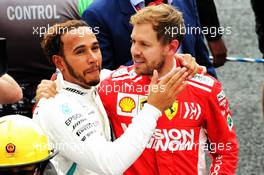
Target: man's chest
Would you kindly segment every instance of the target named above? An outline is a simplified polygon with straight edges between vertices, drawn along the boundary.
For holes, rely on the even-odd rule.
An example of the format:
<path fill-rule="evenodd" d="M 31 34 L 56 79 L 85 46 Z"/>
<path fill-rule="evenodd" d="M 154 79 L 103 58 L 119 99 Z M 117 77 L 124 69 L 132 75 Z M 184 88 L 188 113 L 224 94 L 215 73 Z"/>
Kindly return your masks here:
<path fill-rule="evenodd" d="M 186 92 L 184 92 L 177 98 L 176 98 L 172 105 L 167 109 L 163 112 L 162 116 L 158 121 L 158 127 L 164 128 L 165 127 L 186 126 L 184 127 L 200 126 L 205 112 L 205 108 L 204 104 L 200 99 L 194 98 Z M 124 121 L 131 122 L 133 117 L 137 116 L 144 106 L 145 103 L 147 103 L 147 93 L 138 93 L 140 94 L 117 92 L 111 99 L 113 103 L 109 106 L 112 111 L 113 116 L 110 117 L 116 118 L 120 121 Z"/>
<path fill-rule="evenodd" d="M 203 136 L 203 119 L 205 111 L 204 110 L 204 104 L 200 101 L 195 98 L 191 98 L 189 94 L 183 93 L 174 102 L 168 109 L 164 111 L 162 115 L 159 119 L 155 131 L 148 144 L 147 147 L 153 149 L 157 151 L 165 151 L 188 150 L 193 150 L 193 148 L 199 141 Z M 112 97 L 113 105 L 109 108 L 112 108 L 111 116 L 109 116 L 114 128 L 115 134 L 118 138 L 124 132 L 132 121 L 133 118 L 137 116 L 147 102 L 147 95 L 142 93 L 140 94 L 135 94 L 118 92 L 115 96 Z"/>

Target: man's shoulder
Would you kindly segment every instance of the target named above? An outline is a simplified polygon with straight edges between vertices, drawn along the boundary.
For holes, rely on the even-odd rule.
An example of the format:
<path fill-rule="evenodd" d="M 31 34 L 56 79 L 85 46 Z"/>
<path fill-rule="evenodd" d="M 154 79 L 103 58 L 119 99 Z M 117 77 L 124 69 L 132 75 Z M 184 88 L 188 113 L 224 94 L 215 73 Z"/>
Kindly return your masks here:
<path fill-rule="evenodd" d="M 48 121 L 52 120 L 52 121 L 56 120 L 60 120 L 61 118 L 57 116 L 65 116 L 66 118 L 74 111 L 77 106 L 78 109 L 78 105 L 74 99 L 69 97 L 70 96 L 66 94 L 68 93 L 58 93 L 55 97 L 47 98 L 49 99 L 44 98 L 40 99 L 35 109 L 34 108 L 33 116 L 37 118 L 40 118 L 40 120 L 45 119 Z"/>
<path fill-rule="evenodd" d="M 188 80 L 188 83 L 191 87 L 196 88 L 203 92 L 206 92 L 211 93 L 216 88 L 221 88 L 221 83 L 213 77 L 209 75 L 196 74 L 192 79 Z"/>
<path fill-rule="evenodd" d="M 37 105 L 37 107 L 41 107 L 43 109 L 49 108 L 53 108 L 53 109 L 57 107 L 66 102 L 70 102 L 73 101 L 69 99 L 70 97 L 64 92 L 60 92 L 53 97 L 47 98 L 49 99 L 45 98 L 41 98 Z M 52 110 L 51 111 L 52 113 Z"/>
<path fill-rule="evenodd" d="M 112 72 L 105 80 L 106 81 L 122 81 L 134 79 L 134 78 L 139 77 L 136 73 L 133 65 L 131 66 L 120 66 L 117 70 L 113 71 Z"/>

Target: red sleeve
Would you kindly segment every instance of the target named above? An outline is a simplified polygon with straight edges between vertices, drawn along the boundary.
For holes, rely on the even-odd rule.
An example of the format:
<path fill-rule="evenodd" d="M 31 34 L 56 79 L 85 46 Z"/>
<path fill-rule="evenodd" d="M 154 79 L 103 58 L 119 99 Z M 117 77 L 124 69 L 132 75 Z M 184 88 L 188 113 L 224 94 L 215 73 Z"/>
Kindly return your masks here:
<path fill-rule="evenodd" d="M 205 124 L 205 128 L 207 132 L 210 144 L 211 151 L 210 152 L 212 159 L 212 163 L 210 169 L 211 174 L 226 175 L 231 175 L 235 173 L 237 167 L 238 159 L 238 143 L 236 138 L 236 134 L 234 128 L 231 111 L 228 106 L 228 101 L 221 86 L 220 82 L 215 82 L 214 86 L 208 100 Z"/>

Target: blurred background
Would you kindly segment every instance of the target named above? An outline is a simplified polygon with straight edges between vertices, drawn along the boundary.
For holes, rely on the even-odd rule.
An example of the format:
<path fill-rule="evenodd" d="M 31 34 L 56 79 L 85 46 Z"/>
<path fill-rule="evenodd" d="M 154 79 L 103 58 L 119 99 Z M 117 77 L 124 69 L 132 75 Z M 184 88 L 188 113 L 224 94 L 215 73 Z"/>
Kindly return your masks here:
<path fill-rule="evenodd" d="M 225 65 L 217 69 L 218 78 L 222 82 L 226 95 L 229 97 L 230 107 L 233 113 L 233 118 L 235 125 L 240 147 L 239 163 L 239 167 L 236 174 L 247 175 L 260 175 L 264 174 L 264 126 L 261 103 L 262 93 L 262 86 L 264 82 L 264 63 L 252 63 L 228 62 Z M 228 56 L 241 57 L 261 58 L 262 56 L 258 49 L 257 37 L 255 31 L 255 18 L 250 4 L 250 0 L 215 0 L 219 19 L 222 26 L 225 27 L 231 27 L 232 32 L 231 35 L 223 35 L 228 51 Z"/>

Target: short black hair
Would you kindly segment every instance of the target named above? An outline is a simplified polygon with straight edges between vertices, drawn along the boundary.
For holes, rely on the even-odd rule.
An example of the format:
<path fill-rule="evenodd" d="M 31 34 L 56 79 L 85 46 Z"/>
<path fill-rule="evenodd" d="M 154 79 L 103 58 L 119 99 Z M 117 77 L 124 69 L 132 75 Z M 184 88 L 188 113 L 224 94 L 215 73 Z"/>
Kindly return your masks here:
<path fill-rule="evenodd" d="M 64 57 L 63 44 L 63 43 L 61 40 L 61 36 L 74 29 L 85 26 L 85 27 L 89 27 L 89 25 L 85 22 L 81 20 L 69 20 L 67 21 L 62 23 L 58 23 L 50 27 L 47 32 L 46 32 L 42 41 L 41 44 L 42 49 L 44 53 L 50 62 L 54 65 L 52 61 L 53 54 L 54 55 L 59 55 L 63 57 Z"/>

